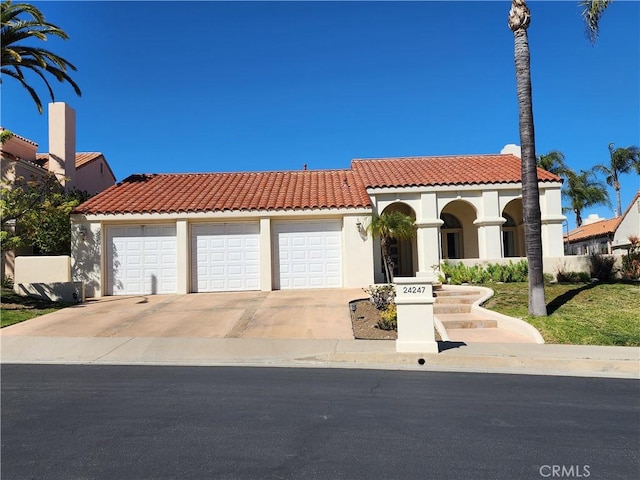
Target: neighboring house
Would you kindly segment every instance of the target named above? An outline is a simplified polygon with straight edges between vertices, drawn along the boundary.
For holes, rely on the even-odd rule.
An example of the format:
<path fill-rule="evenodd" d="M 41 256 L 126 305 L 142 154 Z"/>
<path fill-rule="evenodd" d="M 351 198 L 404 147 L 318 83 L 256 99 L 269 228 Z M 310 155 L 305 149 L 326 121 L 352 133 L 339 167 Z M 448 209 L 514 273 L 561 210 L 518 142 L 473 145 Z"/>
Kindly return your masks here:
<path fill-rule="evenodd" d="M 72 108 L 61 102 L 49 103 L 49 153 L 37 153 L 38 144 L 22 136 L 15 134 L 3 144 L 0 150 L 1 179 L 4 184 L 10 185 L 16 178 L 21 177 L 27 180 L 43 178 L 52 172 L 66 188 L 75 188 L 93 195 L 115 184 L 115 177 L 104 155 L 98 152 L 76 152 L 75 112 Z M 30 254 L 32 249 L 21 249 L 17 252 L 3 252 L 2 267 L 2 275 L 12 276 L 15 255 Z"/>
<path fill-rule="evenodd" d="M 640 191 L 639 189 L 625 212 L 619 217 L 607 220 L 589 221 L 590 217 L 579 227 L 569 232 L 564 238 L 566 255 L 588 255 L 593 253 L 602 254 L 627 254 L 627 248 L 630 244 L 629 237 L 633 236 L 640 237 Z"/>
<path fill-rule="evenodd" d="M 306 288 L 361 287 L 384 281 L 379 242 L 365 231 L 373 212 L 402 211 L 416 220 L 417 232 L 415 239 L 397 242 L 392 249 L 397 276 L 434 275 L 434 268 L 445 258 L 477 259 L 481 261 L 524 256 L 521 187 L 521 159 L 513 153 L 490 155 L 366 159 L 354 159 L 349 170 L 179 174 L 137 174 L 129 177 L 79 206 L 72 216 L 72 251 L 74 280 L 84 282 L 88 296 Z M 544 257 L 563 257 L 561 199 L 561 178 L 538 169 Z"/>

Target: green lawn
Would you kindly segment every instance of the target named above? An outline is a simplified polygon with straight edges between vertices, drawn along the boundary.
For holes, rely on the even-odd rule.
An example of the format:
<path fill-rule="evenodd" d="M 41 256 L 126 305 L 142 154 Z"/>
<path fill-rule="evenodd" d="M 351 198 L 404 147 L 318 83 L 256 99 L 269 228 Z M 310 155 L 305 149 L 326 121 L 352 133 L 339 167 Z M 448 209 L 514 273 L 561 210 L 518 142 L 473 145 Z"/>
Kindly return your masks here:
<path fill-rule="evenodd" d="M 484 306 L 489 309 L 527 321 L 539 330 L 547 343 L 597 345 L 632 346 L 640 346 L 640 283 L 617 283 L 556 284 L 546 286 L 545 291 L 548 313 L 548 317 L 532 317 L 528 315 L 528 290 L 527 283 L 487 284 L 496 293 Z"/>
<path fill-rule="evenodd" d="M 2 288 L 1 293 L 0 318 L 0 327 L 4 327 L 30 319 L 40 315 L 47 314 L 68 306 L 68 304 L 51 302 L 28 297 L 23 297 L 16 294 L 10 289 Z"/>

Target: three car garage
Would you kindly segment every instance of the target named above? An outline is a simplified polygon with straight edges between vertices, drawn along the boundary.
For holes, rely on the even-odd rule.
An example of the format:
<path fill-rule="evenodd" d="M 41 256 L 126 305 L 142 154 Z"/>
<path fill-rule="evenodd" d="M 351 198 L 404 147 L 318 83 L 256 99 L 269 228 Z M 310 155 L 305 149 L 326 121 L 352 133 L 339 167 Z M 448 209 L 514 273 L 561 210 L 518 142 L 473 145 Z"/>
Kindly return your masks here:
<path fill-rule="evenodd" d="M 237 222 L 193 223 L 188 226 L 189 238 L 190 292 L 197 292 L 261 290 L 261 255 L 270 255 L 273 289 L 331 288 L 342 287 L 342 221 L 338 219 L 307 221 L 275 221 L 270 224 L 270 236 L 261 237 L 259 221 Z M 107 295 L 128 295 L 177 293 L 179 243 L 175 224 L 141 224 L 143 225 L 106 226 Z M 261 245 L 261 238 L 268 246 Z"/>

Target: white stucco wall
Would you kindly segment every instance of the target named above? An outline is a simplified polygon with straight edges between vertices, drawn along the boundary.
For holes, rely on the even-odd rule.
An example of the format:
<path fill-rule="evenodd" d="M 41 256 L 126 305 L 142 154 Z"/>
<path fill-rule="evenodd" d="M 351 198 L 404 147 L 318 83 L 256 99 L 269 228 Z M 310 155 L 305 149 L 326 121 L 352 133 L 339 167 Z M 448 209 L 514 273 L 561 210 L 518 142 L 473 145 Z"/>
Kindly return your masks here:
<path fill-rule="evenodd" d="M 78 282 L 83 282 L 85 289 L 85 293 L 86 297 L 100 297 L 104 294 L 103 285 L 103 267 L 104 263 L 103 252 L 103 245 L 102 224 L 98 221 L 87 221 L 86 218 L 80 215 L 72 215 L 71 218 L 72 223 L 71 228 L 72 239 L 71 244 L 71 266 L 72 280 Z M 84 237 L 80 234 L 81 230 L 85 232 Z"/>
<path fill-rule="evenodd" d="M 640 237 L 640 197 L 636 196 L 634 204 L 631 205 L 628 211 L 615 232 L 612 245 L 614 253 L 626 253 L 625 246 L 629 245 L 629 236 L 635 236 Z"/>
<path fill-rule="evenodd" d="M 82 281 L 85 285 L 86 297 L 102 297 L 107 291 L 106 243 L 104 233 L 110 226 L 159 222 L 176 224 L 177 262 L 177 293 L 184 294 L 191 292 L 191 227 L 194 223 L 213 222 L 256 221 L 260 226 L 260 289 L 267 292 L 273 288 L 274 263 L 273 254 L 272 222 L 276 220 L 342 220 L 342 240 L 343 288 L 363 288 L 374 283 L 374 272 L 373 239 L 364 231 L 371 215 L 368 209 L 357 210 L 346 210 L 329 215 L 326 211 L 304 212 L 263 212 L 259 214 L 248 212 L 225 212 L 213 214 L 188 214 L 184 215 L 168 214 L 96 215 L 90 216 L 72 215 L 72 276 L 74 281 Z M 83 239 L 80 233 L 82 228 L 86 232 Z M 358 221 L 362 225 L 362 229 L 358 228 Z"/>
<path fill-rule="evenodd" d="M 512 201 L 521 199 L 521 190 L 518 185 L 476 185 L 472 186 L 420 187 L 368 189 L 374 205 L 374 210 L 379 213 L 394 203 L 404 203 L 413 209 L 416 215 L 417 237 L 418 272 L 431 272 L 433 265 L 439 264 L 441 255 L 440 216 L 443 211 L 452 211 L 455 207 L 455 213 L 463 226 L 463 249 L 465 258 L 484 261 L 495 258 L 501 259 L 504 254 L 502 227 L 505 221 L 502 213 Z M 543 253 L 545 257 L 564 257 L 563 231 L 562 225 L 566 218 L 562 213 L 561 182 L 540 183 L 540 203 L 542 218 L 542 231 Z M 383 281 L 379 256 L 379 242 L 374 242 L 374 257 L 376 282 Z"/>

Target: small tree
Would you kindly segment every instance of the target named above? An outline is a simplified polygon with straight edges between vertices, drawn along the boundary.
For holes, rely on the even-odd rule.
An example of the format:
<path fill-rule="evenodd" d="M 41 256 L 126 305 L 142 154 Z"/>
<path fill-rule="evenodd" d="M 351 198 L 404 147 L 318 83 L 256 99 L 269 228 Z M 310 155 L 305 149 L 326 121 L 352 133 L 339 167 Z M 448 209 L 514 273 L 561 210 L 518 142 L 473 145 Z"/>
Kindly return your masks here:
<path fill-rule="evenodd" d="M 26 181 L 22 178 L 18 178 L 11 184 L 3 184 L 0 191 L 0 212 L 1 220 L 0 243 L 3 251 L 13 250 L 20 247 L 29 246 L 36 247 L 42 254 L 57 255 L 70 254 L 70 212 L 78 205 L 89 197 L 88 193 L 75 190 L 66 192 L 53 175 L 49 175 L 43 179 Z"/>
<path fill-rule="evenodd" d="M 388 283 L 393 283 L 393 264 L 389 249 L 390 239 L 411 239 L 416 235 L 415 221 L 409 216 L 401 212 L 394 211 L 390 212 L 385 212 L 380 215 L 374 214 L 366 230 L 372 235 L 380 238 L 381 251 L 385 270 L 385 278 Z"/>

